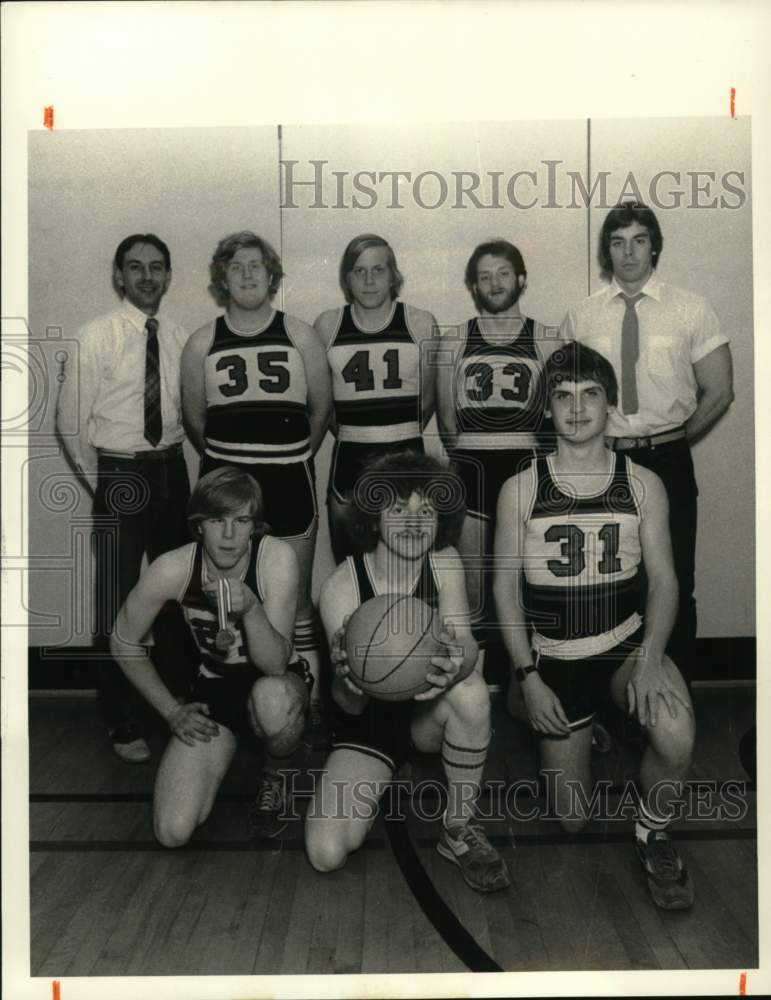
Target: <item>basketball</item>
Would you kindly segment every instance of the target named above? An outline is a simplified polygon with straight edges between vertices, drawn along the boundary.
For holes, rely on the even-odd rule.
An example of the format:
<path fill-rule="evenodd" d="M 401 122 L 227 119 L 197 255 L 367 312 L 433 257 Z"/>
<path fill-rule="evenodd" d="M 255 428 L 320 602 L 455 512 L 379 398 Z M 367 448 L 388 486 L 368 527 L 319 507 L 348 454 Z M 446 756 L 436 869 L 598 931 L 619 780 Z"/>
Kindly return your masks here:
<path fill-rule="evenodd" d="M 359 607 L 348 623 L 345 642 L 351 681 L 364 692 L 378 699 L 392 701 L 408 700 L 432 686 L 424 679 L 431 670 L 430 660 L 443 647 L 438 638 L 440 624 L 433 609 L 419 599 L 406 595 L 391 595 L 376 596 Z"/>

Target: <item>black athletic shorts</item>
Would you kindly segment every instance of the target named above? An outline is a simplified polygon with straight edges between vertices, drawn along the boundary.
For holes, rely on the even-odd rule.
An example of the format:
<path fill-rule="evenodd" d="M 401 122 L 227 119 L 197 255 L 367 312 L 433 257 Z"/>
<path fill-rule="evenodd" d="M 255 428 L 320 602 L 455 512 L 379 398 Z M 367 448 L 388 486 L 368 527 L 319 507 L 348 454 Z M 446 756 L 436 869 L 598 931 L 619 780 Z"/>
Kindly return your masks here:
<path fill-rule="evenodd" d="M 264 517 L 273 535 L 284 539 L 306 537 L 318 518 L 313 459 L 286 464 L 278 463 L 243 463 L 227 462 L 204 454 L 201 465 L 201 476 L 214 469 L 227 465 L 231 465 L 251 475 L 260 485 L 263 493 Z"/>
<path fill-rule="evenodd" d="M 535 449 L 467 450 L 459 448 L 451 452 L 452 465 L 464 485 L 467 512 L 477 518 L 491 520 L 495 517 L 497 501 L 502 487 L 506 480 L 520 472 L 529 465 L 535 455 Z"/>
<path fill-rule="evenodd" d="M 331 749 L 350 749 L 383 761 L 393 772 L 397 771 L 407 758 L 411 749 L 411 724 L 413 701 L 392 702 L 371 698 L 361 715 L 351 715 L 335 704 L 333 708 Z"/>
<path fill-rule="evenodd" d="M 374 442 L 363 443 L 343 441 L 336 441 L 333 452 L 329 482 L 329 492 L 340 504 L 350 500 L 355 483 L 364 466 L 368 460 L 398 451 L 410 449 L 423 454 L 424 448 L 422 437 L 417 437 L 401 441 L 384 443 Z"/>
<path fill-rule="evenodd" d="M 641 627 L 627 639 L 605 653 L 585 659 L 573 660 L 558 659 L 540 655 L 535 658 L 539 674 L 544 683 L 550 687 L 558 697 L 573 730 L 578 730 L 590 724 L 597 709 L 608 700 L 610 682 L 614 674 L 632 652 L 641 645 L 644 631 Z"/>
<path fill-rule="evenodd" d="M 208 705 L 211 719 L 231 730 L 237 737 L 253 732 L 249 720 L 247 702 L 251 691 L 256 681 L 268 675 L 256 671 L 251 673 L 237 674 L 232 677 L 212 678 L 199 673 L 194 682 L 188 701 L 193 702 L 203 702 Z M 295 662 L 288 664 L 288 672 L 298 675 L 305 685 L 309 696 L 314 682 L 308 663 L 302 658 L 298 658 Z"/>

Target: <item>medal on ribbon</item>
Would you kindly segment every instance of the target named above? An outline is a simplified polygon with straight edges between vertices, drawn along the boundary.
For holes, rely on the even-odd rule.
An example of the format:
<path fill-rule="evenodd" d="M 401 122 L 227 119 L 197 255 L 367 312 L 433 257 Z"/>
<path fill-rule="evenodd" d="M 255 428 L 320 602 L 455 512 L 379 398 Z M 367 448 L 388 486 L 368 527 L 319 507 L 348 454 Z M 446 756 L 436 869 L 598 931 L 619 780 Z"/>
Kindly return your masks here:
<path fill-rule="evenodd" d="M 225 652 L 236 642 L 236 636 L 228 626 L 228 616 L 232 609 L 229 580 L 220 577 L 217 581 L 217 606 L 219 630 L 215 639 L 215 645 L 218 651 Z"/>

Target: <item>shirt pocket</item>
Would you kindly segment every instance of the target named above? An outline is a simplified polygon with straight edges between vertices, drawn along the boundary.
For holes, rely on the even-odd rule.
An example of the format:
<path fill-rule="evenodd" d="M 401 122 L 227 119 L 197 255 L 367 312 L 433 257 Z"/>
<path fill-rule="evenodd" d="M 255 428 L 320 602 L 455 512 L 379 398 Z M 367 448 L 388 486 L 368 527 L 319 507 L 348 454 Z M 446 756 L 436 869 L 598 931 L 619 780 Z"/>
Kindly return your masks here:
<path fill-rule="evenodd" d="M 642 360 L 644 365 L 651 374 L 667 378 L 677 378 L 683 371 L 684 364 L 688 364 L 686 353 L 686 344 L 684 338 L 670 335 L 655 334 L 648 339 L 645 354 Z"/>

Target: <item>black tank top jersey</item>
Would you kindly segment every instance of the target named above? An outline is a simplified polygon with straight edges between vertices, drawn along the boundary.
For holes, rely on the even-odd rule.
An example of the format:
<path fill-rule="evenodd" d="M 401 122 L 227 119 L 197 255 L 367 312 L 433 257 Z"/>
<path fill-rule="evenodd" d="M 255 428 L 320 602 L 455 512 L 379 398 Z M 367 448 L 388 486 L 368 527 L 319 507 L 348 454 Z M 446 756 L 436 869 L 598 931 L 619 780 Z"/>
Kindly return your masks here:
<path fill-rule="evenodd" d="M 540 431 L 544 418 L 544 404 L 541 355 L 538 350 L 535 338 L 535 322 L 530 318 L 524 318 L 522 329 L 517 338 L 508 344 L 492 345 L 482 335 L 479 320 L 476 316 L 467 322 L 465 347 L 456 364 L 454 375 L 457 427 L 459 434 L 468 433 L 494 436 L 501 433 L 521 432 L 532 433 Z"/>
<path fill-rule="evenodd" d="M 419 577 L 410 595 L 415 597 L 434 608 L 438 608 L 439 590 L 436 568 L 434 564 L 433 553 L 429 553 L 424 560 Z M 369 563 L 365 554 L 358 553 L 347 557 L 347 562 L 358 593 L 358 607 L 373 597 L 377 596 L 369 568 Z"/>
<path fill-rule="evenodd" d="M 217 675 L 225 677 L 255 674 L 257 669 L 248 657 L 246 642 L 240 623 L 229 623 L 229 629 L 236 637 L 235 643 L 225 652 L 218 650 L 215 641 L 219 628 L 216 604 L 205 595 L 202 589 L 204 581 L 204 553 L 201 543 L 194 543 L 191 547 L 191 564 L 187 581 L 180 601 L 185 619 L 200 655 L 200 662 L 208 670 Z M 245 584 L 264 602 L 265 596 L 261 580 L 261 565 L 264 554 L 266 536 L 262 536 L 252 547 L 244 579 Z"/>
<path fill-rule="evenodd" d="M 204 434 L 207 454 L 220 460 L 239 463 L 298 462 L 310 458 L 310 426 L 307 408 L 307 383 L 303 358 L 287 333 L 284 313 L 276 311 L 265 330 L 250 336 L 241 336 L 232 332 L 224 315 L 216 319 L 214 338 L 205 361 L 205 388 L 207 412 Z"/>
<path fill-rule="evenodd" d="M 409 327 L 406 307 L 401 301 L 395 301 L 390 319 L 383 329 L 371 332 L 363 331 L 356 324 L 350 304 L 341 309 L 337 330 L 326 352 L 332 373 L 334 405 L 340 440 L 389 442 L 420 436 L 420 421 L 419 346 Z"/>
<path fill-rule="evenodd" d="M 580 655 L 593 655 L 617 644 L 615 630 L 626 622 L 629 630 L 640 623 L 639 614 L 641 580 L 640 509 L 630 482 L 630 463 L 626 456 L 611 453 L 612 466 L 607 484 L 598 494 L 591 496 L 570 496 L 559 487 L 551 472 L 549 458 L 539 457 L 534 464 L 536 482 L 526 523 L 524 547 L 525 607 L 537 635 L 563 644 L 560 652 L 548 654 L 570 658 L 572 644 Z M 607 636 L 607 640 L 593 644 L 592 637 Z"/>

